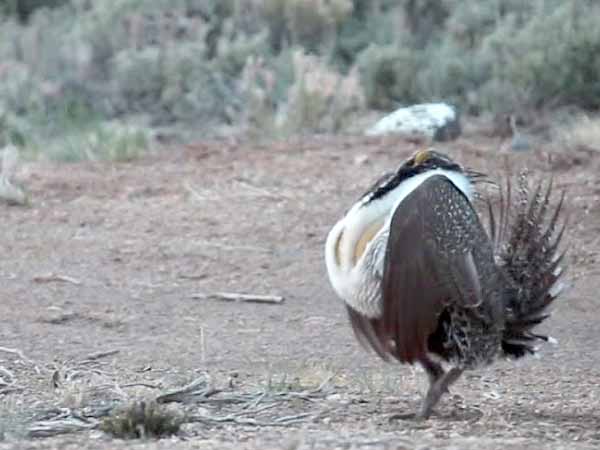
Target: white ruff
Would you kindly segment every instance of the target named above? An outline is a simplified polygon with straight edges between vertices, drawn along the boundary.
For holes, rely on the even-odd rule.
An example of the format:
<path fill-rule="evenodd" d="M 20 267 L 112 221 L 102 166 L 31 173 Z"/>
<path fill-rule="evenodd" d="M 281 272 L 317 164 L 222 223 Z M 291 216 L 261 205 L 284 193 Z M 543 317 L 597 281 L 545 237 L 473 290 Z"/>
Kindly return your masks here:
<path fill-rule="evenodd" d="M 381 312 L 379 288 L 380 278 L 376 277 L 376 273 L 383 274 L 383 253 L 373 256 L 373 243 L 387 235 L 393 213 L 401 204 L 404 199 L 427 179 L 435 175 L 443 175 L 471 200 L 474 188 L 468 177 L 457 172 L 440 169 L 435 169 L 412 177 L 403 182 L 380 198 L 370 201 L 371 196 L 367 196 L 354 205 L 342 219 L 336 223 L 328 235 L 325 247 L 325 258 L 329 279 L 338 296 L 359 313 L 372 318 L 379 316 Z M 354 254 L 356 245 L 363 233 L 369 226 L 379 221 L 384 222 L 383 226 L 369 243 L 358 261 L 354 262 Z M 379 245 L 377 251 L 385 252 L 385 245 Z M 365 286 L 365 284 L 377 284 L 372 286 Z M 368 261 L 372 266 L 367 266 Z"/>

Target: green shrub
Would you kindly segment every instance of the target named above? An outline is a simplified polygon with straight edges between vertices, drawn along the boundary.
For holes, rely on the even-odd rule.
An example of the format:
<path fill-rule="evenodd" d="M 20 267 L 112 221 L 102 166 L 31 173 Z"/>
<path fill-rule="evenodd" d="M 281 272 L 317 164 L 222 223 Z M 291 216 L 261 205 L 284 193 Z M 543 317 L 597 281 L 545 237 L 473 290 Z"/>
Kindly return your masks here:
<path fill-rule="evenodd" d="M 535 106 L 542 106 L 548 102 L 572 103 L 587 108 L 597 109 L 600 105 L 600 85 L 598 81 L 600 74 L 600 31 L 596 25 L 600 12 L 600 5 L 586 5 L 582 2 L 567 2 L 553 9 L 545 10 L 532 17 L 530 21 L 522 28 L 510 27 L 502 28 L 490 38 L 505 56 L 506 64 L 504 68 L 497 67 L 493 74 L 493 78 L 506 79 L 520 88 L 529 90 L 528 102 Z"/>
<path fill-rule="evenodd" d="M 600 75 L 600 30 L 595 25 L 600 17 L 600 5 L 589 1 L 579 2 L 562 2 L 551 0 L 544 2 L 495 1 L 461 2 L 448 0 L 445 5 L 450 14 L 444 18 L 444 5 L 434 2 L 440 9 L 432 22 L 444 24 L 441 34 L 439 30 L 428 34 L 431 22 L 410 12 L 411 1 L 404 2 L 404 13 L 413 35 L 408 38 L 401 32 L 395 33 L 402 38 L 393 43 L 372 45 L 360 53 L 358 58 L 363 74 L 363 81 L 369 106 L 388 109 L 393 104 L 435 100 L 451 101 L 473 112 L 484 110 L 498 111 L 517 107 L 542 107 L 546 104 L 566 103 L 597 110 L 600 106 L 600 85 L 597 81 Z M 417 36 L 423 32 L 431 37 L 427 39 Z"/>
<path fill-rule="evenodd" d="M 362 52 L 357 61 L 359 66 L 367 103 L 371 108 L 390 109 L 397 103 L 413 102 L 419 99 L 416 93 L 417 78 L 422 61 L 422 56 L 408 48 L 396 45 L 382 46 L 372 45 Z"/>
<path fill-rule="evenodd" d="M 0 5 L 0 16 L 15 16 L 22 22 L 27 22 L 31 15 L 37 10 L 41 8 L 54 8 L 66 4 L 68 0 L 4 0 Z"/>
<path fill-rule="evenodd" d="M 600 4 L 591 0 L 524 2 L 520 0 L 140 0 L 91 1 L 87 0 L 12 0 L 0 4 L 0 145 L 9 142 L 41 151 L 43 141 L 58 159 L 90 157 L 75 148 L 99 130 L 113 129 L 114 121 L 143 130 L 149 140 L 156 130 L 171 136 L 238 128 L 265 133 L 329 132 L 343 129 L 346 117 L 368 107 L 385 110 L 416 102 L 449 101 L 471 113 L 570 103 L 589 110 L 600 109 L 600 27 Z M 136 155 L 140 151 L 103 151 L 95 147 L 92 155 Z M 56 151 L 54 139 L 75 142 L 66 152 Z M 16 5 L 27 9 L 27 21 L 19 23 Z M 125 139 L 140 143 L 145 139 Z"/>
<path fill-rule="evenodd" d="M 364 101 L 357 72 L 353 71 L 344 76 L 333 70 L 317 57 L 305 53 L 301 50 L 296 50 L 293 55 L 294 81 L 289 88 L 285 103 L 279 116 L 279 128 L 289 133 L 299 130 L 304 130 L 316 132 L 332 132 L 339 131 L 344 125 L 344 120 L 353 112 L 363 109 Z"/>

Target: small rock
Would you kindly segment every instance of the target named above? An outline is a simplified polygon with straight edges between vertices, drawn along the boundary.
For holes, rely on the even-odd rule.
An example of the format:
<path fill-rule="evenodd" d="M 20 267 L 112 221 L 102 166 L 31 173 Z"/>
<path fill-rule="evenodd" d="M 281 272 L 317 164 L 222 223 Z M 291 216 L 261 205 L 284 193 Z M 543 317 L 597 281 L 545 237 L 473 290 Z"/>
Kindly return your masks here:
<path fill-rule="evenodd" d="M 445 103 L 433 103 L 429 104 L 420 104 L 399 109 L 381 119 L 374 125 L 366 131 L 367 135 L 372 136 L 392 134 L 397 134 L 412 138 L 419 137 L 423 137 L 428 138 L 434 141 L 446 141 L 455 139 L 461 134 L 460 118 L 458 113 L 454 107 Z"/>
<path fill-rule="evenodd" d="M 360 155 L 355 156 L 354 160 L 354 164 L 358 166 L 366 164 L 368 161 L 369 160 L 368 155 L 364 154 L 360 154 Z"/>

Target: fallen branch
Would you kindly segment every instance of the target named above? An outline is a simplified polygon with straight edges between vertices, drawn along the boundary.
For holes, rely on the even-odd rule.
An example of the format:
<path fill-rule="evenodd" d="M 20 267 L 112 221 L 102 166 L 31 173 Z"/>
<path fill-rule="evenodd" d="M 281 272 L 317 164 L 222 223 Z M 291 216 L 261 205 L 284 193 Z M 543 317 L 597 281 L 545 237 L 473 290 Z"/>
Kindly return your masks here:
<path fill-rule="evenodd" d="M 296 414 L 298 415 L 280 417 L 269 421 L 259 420 L 245 417 L 235 414 L 230 414 L 225 416 L 217 417 L 207 415 L 189 416 L 185 419 L 185 422 L 190 423 L 194 422 L 213 423 L 231 422 L 239 425 L 258 426 L 256 427 L 264 426 L 281 427 L 290 426 L 302 422 L 306 422 L 306 419 L 310 419 L 314 416 L 309 413 Z"/>
<path fill-rule="evenodd" d="M 35 438 L 55 436 L 61 434 L 72 433 L 81 431 L 94 429 L 98 427 L 100 422 L 95 419 L 82 419 L 84 418 L 70 416 L 62 419 L 43 421 L 36 422 L 28 430 L 29 437 Z"/>
<path fill-rule="evenodd" d="M 174 390 L 165 394 L 161 395 L 156 398 L 156 402 L 160 404 L 165 403 L 177 402 L 186 403 L 192 400 L 201 401 L 221 392 L 222 391 L 208 386 L 208 382 L 204 376 L 195 380 L 189 384 L 179 389 Z"/>
<path fill-rule="evenodd" d="M 193 294 L 192 299 L 208 299 L 224 301 L 257 303 L 270 304 L 280 304 L 284 301 L 284 297 L 275 295 L 244 294 L 238 293 L 216 292 L 218 293 L 204 294 Z"/>
<path fill-rule="evenodd" d="M 98 360 L 105 357 L 112 356 L 119 353 L 121 351 L 118 349 L 112 349 L 114 350 L 109 350 L 95 353 L 88 355 L 81 363 L 85 363 Z"/>
<path fill-rule="evenodd" d="M 33 281 L 38 283 L 61 282 L 65 282 L 70 283 L 76 285 L 81 285 L 80 281 L 74 278 L 68 276 L 52 273 L 48 273 L 50 274 L 40 275 L 33 278 Z"/>
<path fill-rule="evenodd" d="M 119 389 L 125 388 L 142 387 L 150 389 L 160 389 L 160 386 L 154 384 L 139 382 L 135 383 L 129 383 L 121 385 L 117 385 Z M 104 385 L 95 386 L 85 390 L 84 392 L 97 392 L 106 390 L 115 389 L 115 384 L 108 384 Z"/>

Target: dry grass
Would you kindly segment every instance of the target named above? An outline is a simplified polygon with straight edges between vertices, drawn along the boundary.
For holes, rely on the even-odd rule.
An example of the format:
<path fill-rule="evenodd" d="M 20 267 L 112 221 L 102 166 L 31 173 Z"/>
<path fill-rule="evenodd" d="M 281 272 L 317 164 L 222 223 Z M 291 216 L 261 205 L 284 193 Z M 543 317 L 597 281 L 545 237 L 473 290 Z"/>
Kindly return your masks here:
<path fill-rule="evenodd" d="M 154 391 L 162 386 L 161 381 L 151 384 L 146 381 L 118 383 L 106 365 L 95 359 L 88 359 L 75 363 L 63 363 L 57 368 L 43 371 L 42 376 L 53 386 L 34 407 L 17 402 L 20 397 L 0 402 L 0 441 L 6 438 L 47 438 L 59 435 L 73 435 L 82 432 L 100 430 L 114 437 L 122 439 L 147 439 L 176 435 L 183 424 L 194 424 L 222 427 L 226 424 L 235 424 L 250 427 L 291 427 L 314 420 L 320 416 L 323 407 L 315 407 L 333 392 L 331 375 L 317 383 L 274 383 L 270 381 L 248 390 L 234 384 L 231 378 L 219 379 L 204 375 L 189 384 L 159 393 Z M 115 352 L 104 352 L 100 355 L 111 355 Z"/>
<path fill-rule="evenodd" d="M 183 422 L 183 417 L 175 411 L 151 401 L 149 402 L 139 401 L 122 408 L 117 409 L 108 417 L 104 419 L 100 427 L 105 432 L 110 434 L 115 437 L 127 439 L 138 438 L 158 438 L 175 434 L 179 431 L 180 427 Z"/>
<path fill-rule="evenodd" d="M 600 151 L 600 117 L 596 116 L 580 115 L 570 123 L 561 127 L 556 130 L 556 140 L 569 150 L 576 151 Z"/>

